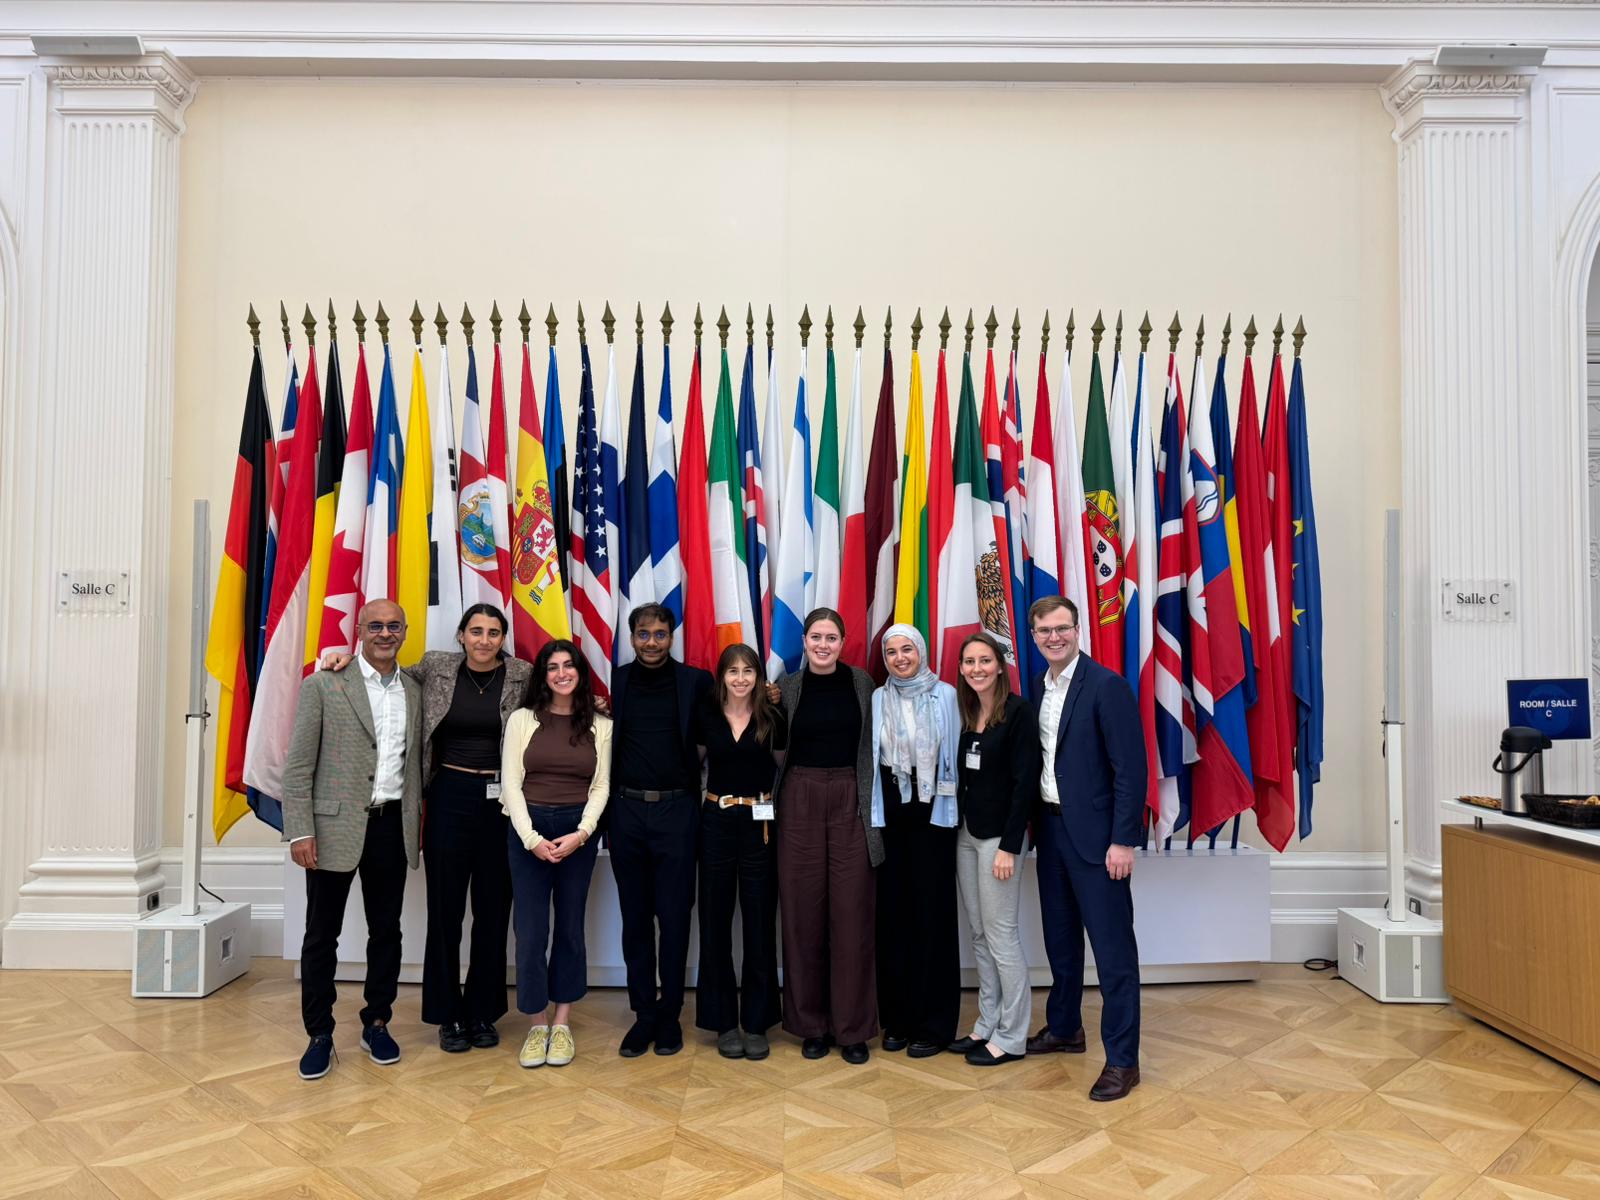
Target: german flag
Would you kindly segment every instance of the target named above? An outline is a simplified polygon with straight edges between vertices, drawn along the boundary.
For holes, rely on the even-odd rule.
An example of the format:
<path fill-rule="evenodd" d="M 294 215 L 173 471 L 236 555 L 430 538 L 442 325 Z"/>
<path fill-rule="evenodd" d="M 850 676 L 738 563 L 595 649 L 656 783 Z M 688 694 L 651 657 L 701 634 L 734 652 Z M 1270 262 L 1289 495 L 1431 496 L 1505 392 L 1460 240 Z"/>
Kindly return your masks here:
<path fill-rule="evenodd" d="M 213 812 L 213 831 L 218 842 L 239 818 L 250 812 L 243 781 L 245 744 L 261 657 L 261 641 L 257 635 L 263 606 L 261 592 L 267 544 L 270 477 L 273 471 L 273 429 L 265 392 L 260 346 L 254 349 L 241 430 L 223 554 L 220 566 L 206 654 L 206 669 L 219 685 Z"/>

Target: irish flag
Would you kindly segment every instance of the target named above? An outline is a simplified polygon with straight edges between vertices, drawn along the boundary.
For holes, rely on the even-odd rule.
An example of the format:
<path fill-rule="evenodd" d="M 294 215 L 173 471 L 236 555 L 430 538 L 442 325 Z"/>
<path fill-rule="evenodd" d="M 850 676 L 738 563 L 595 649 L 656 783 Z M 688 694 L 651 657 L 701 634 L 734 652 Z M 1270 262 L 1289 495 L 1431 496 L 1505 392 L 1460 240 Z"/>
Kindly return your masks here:
<path fill-rule="evenodd" d="M 841 533 L 840 522 L 840 486 L 836 373 L 831 331 L 833 323 L 829 311 L 825 395 L 814 482 L 815 568 L 809 605 L 837 608 L 840 600 Z"/>

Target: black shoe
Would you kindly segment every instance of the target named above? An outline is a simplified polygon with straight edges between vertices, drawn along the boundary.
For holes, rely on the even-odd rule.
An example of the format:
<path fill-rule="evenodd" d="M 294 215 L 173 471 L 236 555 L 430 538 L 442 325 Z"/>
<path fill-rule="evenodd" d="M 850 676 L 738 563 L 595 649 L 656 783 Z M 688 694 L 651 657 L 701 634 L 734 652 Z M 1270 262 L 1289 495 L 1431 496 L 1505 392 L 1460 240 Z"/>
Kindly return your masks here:
<path fill-rule="evenodd" d="M 473 1022 L 468 1032 L 470 1043 L 474 1048 L 491 1048 L 497 1046 L 500 1040 L 496 1027 L 492 1022 L 481 1020 Z"/>
<path fill-rule="evenodd" d="M 1022 1060 L 1026 1055 L 1004 1052 L 997 1056 L 991 1053 L 988 1043 L 981 1042 L 965 1055 L 965 1060 L 969 1065 L 984 1067 L 999 1065 L 1004 1063 Z"/>
<path fill-rule="evenodd" d="M 944 1052 L 944 1047 L 936 1043 L 922 1040 L 915 1040 L 910 1043 L 906 1051 L 909 1058 L 924 1058 L 936 1056 Z"/>
<path fill-rule="evenodd" d="M 865 1064 L 869 1058 L 869 1047 L 864 1041 L 844 1046 L 841 1053 L 844 1060 L 853 1065 Z"/>
<path fill-rule="evenodd" d="M 1061 1037 L 1055 1034 L 1046 1026 L 1026 1041 L 1026 1053 L 1032 1055 L 1058 1052 L 1077 1054 L 1084 1053 L 1086 1049 L 1086 1032 L 1081 1028 L 1068 1037 Z"/>
<path fill-rule="evenodd" d="M 655 1036 L 655 1021 L 641 1018 L 635 1021 L 622 1040 L 618 1052 L 622 1057 L 629 1058 L 639 1057 L 648 1049 Z"/>
<path fill-rule="evenodd" d="M 399 1047 L 387 1029 L 386 1022 L 365 1025 L 360 1044 L 361 1048 L 368 1052 L 372 1062 L 381 1065 L 391 1065 L 398 1062 L 401 1056 Z"/>
<path fill-rule="evenodd" d="M 299 1076 L 304 1080 L 313 1080 L 321 1078 L 329 1072 L 334 1051 L 332 1037 L 328 1035 L 317 1035 L 310 1038 L 308 1046 L 299 1063 Z"/>
<path fill-rule="evenodd" d="M 881 1043 L 882 1049 L 888 1052 L 898 1052 L 906 1049 L 909 1044 L 909 1038 L 886 1032 L 882 1034 Z"/>
<path fill-rule="evenodd" d="M 1107 1065 L 1089 1092 L 1090 1100 L 1101 1102 L 1118 1100 L 1127 1096 L 1140 1081 L 1139 1067 L 1114 1067 Z"/>
<path fill-rule="evenodd" d="M 654 1051 L 657 1056 L 668 1056 L 678 1053 L 683 1047 L 683 1039 L 681 1025 L 677 1019 L 659 1021 L 657 1028 Z"/>
<path fill-rule="evenodd" d="M 825 1057 L 834 1043 L 832 1037 L 806 1037 L 802 1044 L 802 1053 L 804 1058 L 814 1060 Z"/>
<path fill-rule="evenodd" d="M 975 1048 L 986 1045 L 985 1041 L 968 1035 L 950 1042 L 946 1048 L 947 1052 L 964 1055 L 970 1052 Z"/>
<path fill-rule="evenodd" d="M 469 1050 L 472 1043 L 467 1027 L 464 1023 L 458 1021 L 441 1024 L 439 1031 L 439 1043 L 441 1050 L 447 1053 L 461 1053 Z"/>

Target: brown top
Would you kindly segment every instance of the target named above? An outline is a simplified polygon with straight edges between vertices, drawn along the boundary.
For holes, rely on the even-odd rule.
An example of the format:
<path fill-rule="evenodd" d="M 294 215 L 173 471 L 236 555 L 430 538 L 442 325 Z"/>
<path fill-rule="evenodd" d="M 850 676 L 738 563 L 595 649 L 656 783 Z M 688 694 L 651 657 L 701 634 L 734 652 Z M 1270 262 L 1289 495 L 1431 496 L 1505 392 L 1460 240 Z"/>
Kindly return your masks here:
<path fill-rule="evenodd" d="M 530 804 L 553 805 L 584 805 L 598 764 L 593 737 L 582 738 L 577 746 L 572 745 L 572 716 L 545 712 L 539 715 L 540 725 L 531 737 L 523 754 L 524 773 L 522 787 L 524 799 Z"/>

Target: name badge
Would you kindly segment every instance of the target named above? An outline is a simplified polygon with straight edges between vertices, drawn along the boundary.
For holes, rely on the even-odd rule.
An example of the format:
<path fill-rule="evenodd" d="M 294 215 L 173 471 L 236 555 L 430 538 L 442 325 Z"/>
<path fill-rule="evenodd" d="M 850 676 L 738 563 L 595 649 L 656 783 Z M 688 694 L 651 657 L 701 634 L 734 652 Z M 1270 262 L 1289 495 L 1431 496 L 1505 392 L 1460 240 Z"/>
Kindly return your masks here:
<path fill-rule="evenodd" d="M 490 780 L 486 785 L 486 798 L 492 800 L 500 799 L 502 794 L 502 785 L 498 778 Z"/>
<path fill-rule="evenodd" d="M 981 752 L 976 748 L 971 748 L 966 752 L 965 759 L 965 765 L 968 770 L 977 770 L 981 768 Z"/>
<path fill-rule="evenodd" d="M 751 806 L 753 821 L 770 821 L 775 819 L 775 804 L 769 801 L 764 803 L 758 802 Z"/>
<path fill-rule="evenodd" d="M 956 793 L 956 786 L 954 781 L 941 781 L 936 784 L 936 794 L 940 796 L 954 796 Z"/>

